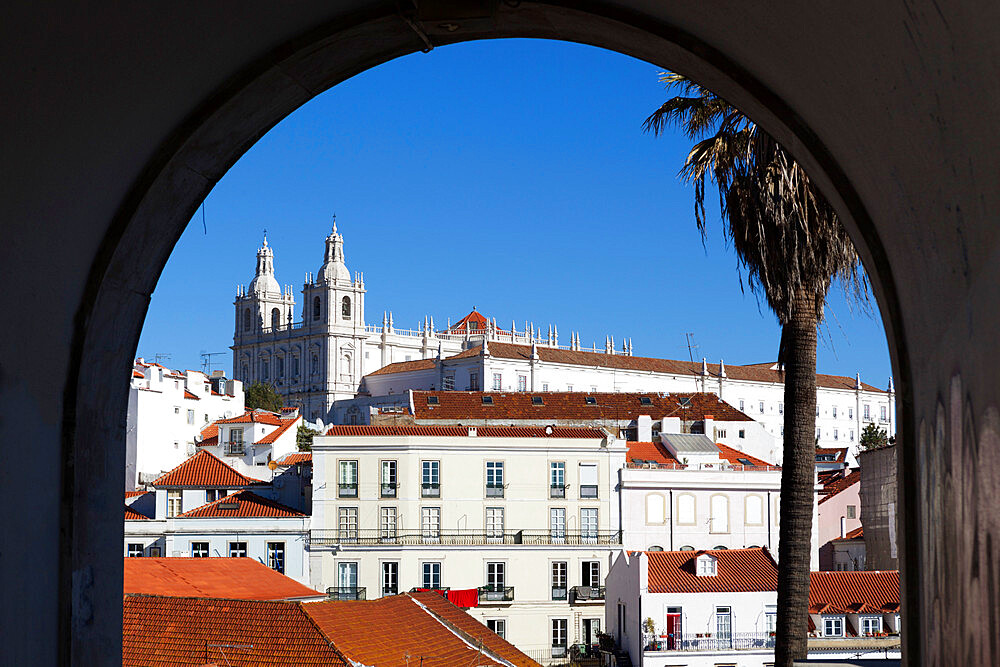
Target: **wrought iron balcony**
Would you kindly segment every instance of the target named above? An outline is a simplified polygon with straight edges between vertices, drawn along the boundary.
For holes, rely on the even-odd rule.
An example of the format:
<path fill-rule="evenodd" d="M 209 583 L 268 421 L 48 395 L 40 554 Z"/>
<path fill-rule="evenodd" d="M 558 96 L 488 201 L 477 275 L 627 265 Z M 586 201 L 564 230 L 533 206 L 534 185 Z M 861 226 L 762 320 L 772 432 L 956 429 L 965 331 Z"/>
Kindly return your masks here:
<path fill-rule="evenodd" d="M 366 600 L 366 587 L 354 587 L 328 587 L 325 591 L 329 600 Z"/>
<path fill-rule="evenodd" d="M 775 645 L 775 637 L 770 633 L 733 633 L 726 635 L 722 635 L 710 633 L 700 633 L 696 634 L 681 634 L 652 637 L 646 642 L 646 651 L 708 651 L 731 650 L 762 650 L 773 649 Z"/>
<path fill-rule="evenodd" d="M 501 484 L 486 484 L 486 498 L 504 497 L 504 486 Z"/>
<path fill-rule="evenodd" d="M 487 585 L 478 588 L 479 603 L 496 602 L 512 602 L 514 599 L 514 587 L 510 586 L 509 587 L 494 585 Z"/>
<path fill-rule="evenodd" d="M 568 531 L 528 530 L 506 531 L 479 529 L 466 529 L 446 531 L 398 530 L 391 535 L 380 529 L 315 529 L 310 532 L 309 540 L 311 544 L 319 546 L 333 546 L 344 544 L 371 546 L 414 545 L 428 544 L 458 546 L 475 546 L 491 544 L 520 545 L 618 545 L 622 544 L 620 531 Z"/>
<path fill-rule="evenodd" d="M 339 497 L 346 498 L 356 498 L 358 495 L 358 487 L 357 483 L 339 483 Z"/>
<path fill-rule="evenodd" d="M 230 441 L 226 443 L 225 454 L 229 456 L 241 456 L 245 454 L 244 441 Z"/>
<path fill-rule="evenodd" d="M 560 484 L 558 485 L 554 484 L 550 486 L 550 498 L 565 498 L 566 492 L 566 488 L 564 484 Z"/>
<path fill-rule="evenodd" d="M 440 483 L 422 483 L 421 488 L 421 497 L 440 497 Z"/>
<path fill-rule="evenodd" d="M 381 483 L 381 497 L 386 497 L 395 498 L 397 495 L 397 483 L 394 482 L 390 483 Z"/>
<path fill-rule="evenodd" d="M 567 600 L 567 588 L 564 586 L 559 587 L 553 586 L 551 590 L 551 600 Z"/>
<path fill-rule="evenodd" d="M 598 485 L 580 485 L 580 498 L 591 499 L 598 497 Z"/>
<path fill-rule="evenodd" d="M 575 586 L 570 589 L 570 599 L 571 603 L 579 603 L 598 602 L 603 603 L 605 599 L 605 586 L 596 587 L 590 586 Z"/>
<path fill-rule="evenodd" d="M 553 645 L 551 649 L 551 658 L 565 658 L 568 652 L 567 645 L 563 644 L 559 645 Z"/>

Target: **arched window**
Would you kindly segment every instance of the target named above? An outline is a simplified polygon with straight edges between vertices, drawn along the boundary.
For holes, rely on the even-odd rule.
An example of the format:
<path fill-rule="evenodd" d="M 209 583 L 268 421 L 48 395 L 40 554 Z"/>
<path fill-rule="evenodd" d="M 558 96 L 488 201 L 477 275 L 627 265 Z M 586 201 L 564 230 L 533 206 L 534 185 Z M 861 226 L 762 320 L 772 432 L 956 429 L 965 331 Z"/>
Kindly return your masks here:
<path fill-rule="evenodd" d="M 656 545 L 651 545 L 647 550 L 647 551 L 654 552 L 661 552 L 664 550 L 662 546 Z"/>
<path fill-rule="evenodd" d="M 651 493 L 646 495 L 646 524 L 662 525 L 665 519 L 664 496 L 658 493 Z"/>
<path fill-rule="evenodd" d="M 715 550 L 728 550 L 728 547 L 727 547 L 723 545 L 718 545 L 713 548 Z"/>
<path fill-rule="evenodd" d="M 250 331 L 252 326 L 251 317 L 251 312 L 249 308 L 246 308 L 244 312 L 243 325 L 244 331 Z"/>
<path fill-rule="evenodd" d="M 751 494 L 746 497 L 745 502 L 745 523 L 749 525 L 763 525 L 763 499 L 758 495 Z"/>
<path fill-rule="evenodd" d="M 342 319 L 351 319 L 351 300 L 348 296 L 344 296 L 342 300 Z"/>
<path fill-rule="evenodd" d="M 687 545 L 680 547 L 679 551 L 694 551 L 694 547 L 689 545 Z"/>
<path fill-rule="evenodd" d="M 696 522 L 696 510 L 695 495 L 688 493 L 683 493 L 678 495 L 677 500 L 677 523 L 683 525 L 694 525 Z"/>
<path fill-rule="evenodd" d="M 313 319 L 318 321 L 321 317 L 321 300 L 320 296 L 315 296 L 313 300 Z"/>
<path fill-rule="evenodd" d="M 280 323 L 281 319 L 280 316 L 280 312 L 278 308 L 273 308 L 271 312 L 271 326 L 272 330 L 276 330 L 280 327 Z"/>
<path fill-rule="evenodd" d="M 711 514 L 710 521 L 710 532 L 715 533 L 729 533 L 729 498 L 722 494 L 716 494 L 711 497 L 710 504 L 710 510 Z"/>

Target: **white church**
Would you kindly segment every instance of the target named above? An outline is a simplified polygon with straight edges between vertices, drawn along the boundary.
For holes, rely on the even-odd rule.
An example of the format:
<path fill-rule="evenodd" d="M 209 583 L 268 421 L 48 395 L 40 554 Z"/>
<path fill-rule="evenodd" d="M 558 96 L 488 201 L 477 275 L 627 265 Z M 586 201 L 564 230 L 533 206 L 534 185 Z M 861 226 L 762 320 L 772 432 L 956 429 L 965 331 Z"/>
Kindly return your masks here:
<path fill-rule="evenodd" d="M 247 288 L 239 285 L 235 302 L 234 377 L 247 385 L 259 381 L 271 384 L 308 419 L 337 423 L 368 423 L 367 405 L 406 405 L 410 390 L 451 390 L 545 392 L 712 392 L 760 423 L 780 442 L 783 435 L 783 376 L 773 362 L 743 366 L 634 357 L 630 340 L 623 341 L 619 350 L 610 336 L 603 347 L 582 348 L 578 334 L 570 333 L 570 346 L 560 346 L 557 327 L 541 328 L 527 322 L 519 332 L 513 322 L 508 330 L 475 310 L 455 323 L 438 330 L 429 316 L 417 330 L 395 328 L 391 313 L 383 313 L 381 325 L 366 324 L 364 273 L 351 274 L 345 262 L 343 237 L 335 224 L 326 239 L 324 261 L 317 274 L 307 274 L 304 286 L 302 320 L 295 321 L 293 289 L 275 279 L 273 252 L 265 240 L 257 254 L 256 275 Z M 854 448 L 864 427 L 871 422 L 895 435 L 895 395 L 891 377 L 885 390 L 862 382 L 859 374 L 854 377 L 817 375 L 817 438 L 819 446 Z"/>

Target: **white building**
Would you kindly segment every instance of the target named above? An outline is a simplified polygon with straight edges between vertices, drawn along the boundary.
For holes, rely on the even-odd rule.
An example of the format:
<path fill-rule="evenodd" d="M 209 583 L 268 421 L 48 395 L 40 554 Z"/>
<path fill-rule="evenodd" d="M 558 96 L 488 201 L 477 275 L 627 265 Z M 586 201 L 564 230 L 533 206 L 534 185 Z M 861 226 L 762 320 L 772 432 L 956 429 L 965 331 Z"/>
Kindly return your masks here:
<path fill-rule="evenodd" d="M 271 491 L 266 483 L 247 477 L 206 451 L 202 451 L 153 482 L 154 490 L 132 501 L 125 509 L 124 553 L 125 557 L 250 557 L 304 584 L 309 582 L 309 562 L 306 550 L 309 516 L 268 498 Z M 153 509 L 149 515 L 138 510 Z"/>
<path fill-rule="evenodd" d="M 197 447 L 199 451 L 206 451 L 221 459 L 227 464 L 247 475 L 263 478 L 271 473 L 267 465 L 273 460 L 278 460 L 297 451 L 297 429 L 303 422 L 296 408 L 287 408 L 279 414 L 259 409 L 247 410 L 236 416 L 218 420 L 207 426 L 201 431 Z"/>
<path fill-rule="evenodd" d="M 379 597 L 418 588 L 450 588 L 449 597 L 537 661 L 561 660 L 571 643 L 593 643 L 603 623 L 603 585 L 612 552 L 621 548 L 616 481 L 626 453 L 625 443 L 599 429 L 562 427 L 332 426 L 327 436 L 313 439 L 314 484 L 312 529 L 310 539 L 312 586 L 341 597 Z"/>
<path fill-rule="evenodd" d="M 125 490 L 133 490 L 137 484 L 149 482 L 182 462 L 194 453 L 200 431 L 212 421 L 244 412 L 243 384 L 239 381 L 229 380 L 217 373 L 210 377 L 198 371 L 175 371 L 155 363 L 147 363 L 140 357 L 133 366 L 127 415 Z"/>

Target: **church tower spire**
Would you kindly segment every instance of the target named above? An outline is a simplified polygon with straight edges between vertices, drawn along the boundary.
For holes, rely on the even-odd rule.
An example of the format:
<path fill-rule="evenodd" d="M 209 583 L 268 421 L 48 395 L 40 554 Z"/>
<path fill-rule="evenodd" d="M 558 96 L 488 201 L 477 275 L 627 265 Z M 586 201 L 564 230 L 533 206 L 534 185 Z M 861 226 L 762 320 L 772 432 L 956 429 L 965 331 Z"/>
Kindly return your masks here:
<path fill-rule="evenodd" d="M 338 233 L 335 214 L 331 233 L 326 237 L 324 262 L 318 273 L 318 281 L 327 284 L 342 282 L 346 284 L 351 284 L 351 275 L 346 265 L 344 253 L 344 243 L 343 236 Z"/>

